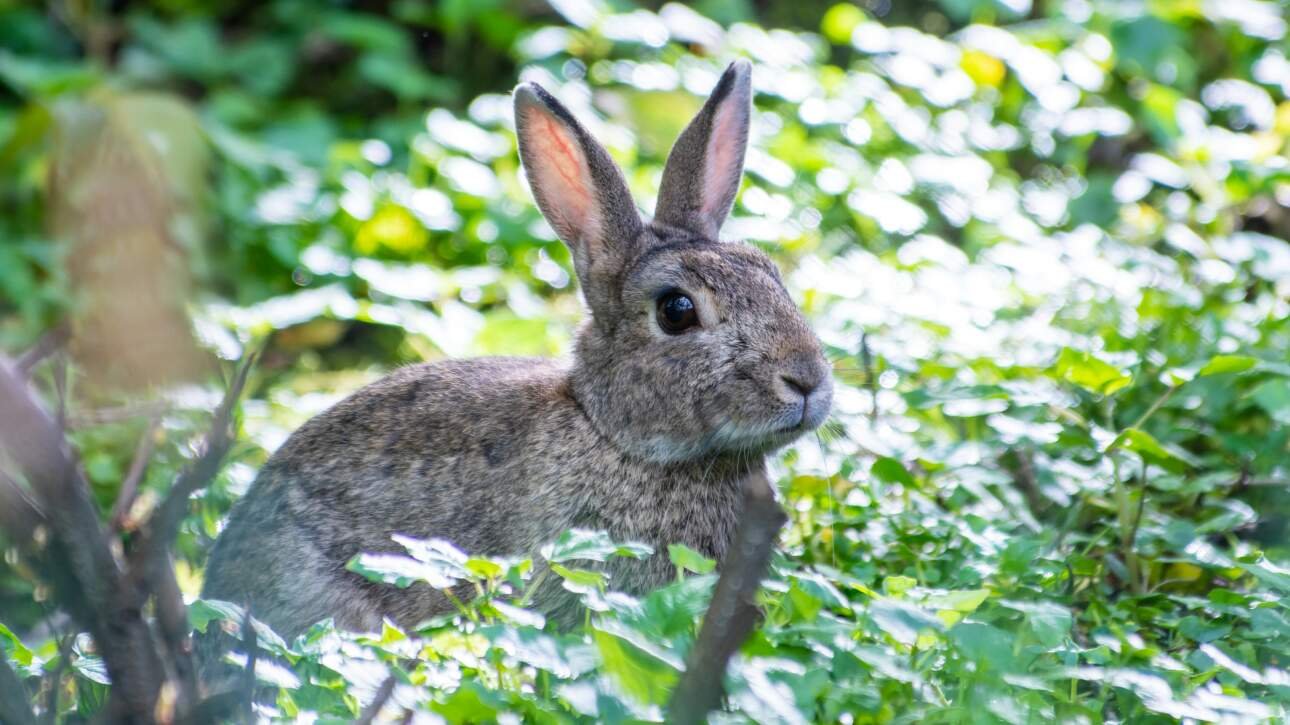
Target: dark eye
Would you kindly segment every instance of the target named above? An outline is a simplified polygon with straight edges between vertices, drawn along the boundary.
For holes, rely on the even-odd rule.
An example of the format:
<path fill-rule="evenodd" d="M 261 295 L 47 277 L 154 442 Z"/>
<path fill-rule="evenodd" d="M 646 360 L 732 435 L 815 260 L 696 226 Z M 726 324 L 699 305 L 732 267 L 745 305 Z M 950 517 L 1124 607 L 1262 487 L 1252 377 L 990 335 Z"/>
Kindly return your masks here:
<path fill-rule="evenodd" d="M 698 324 L 698 317 L 696 308 L 691 298 L 680 292 L 670 292 L 659 298 L 657 318 L 660 326 L 664 331 L 670 334 L 678 334 Z"/>

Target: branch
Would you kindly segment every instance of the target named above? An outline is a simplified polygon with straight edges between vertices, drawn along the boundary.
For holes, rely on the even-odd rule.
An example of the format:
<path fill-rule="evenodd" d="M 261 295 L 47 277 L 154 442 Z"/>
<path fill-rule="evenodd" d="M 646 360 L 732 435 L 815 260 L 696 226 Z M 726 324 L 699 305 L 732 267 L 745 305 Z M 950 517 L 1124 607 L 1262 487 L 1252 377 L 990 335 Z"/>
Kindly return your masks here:
<path fill-rule="evenodd" d="M 37 721 L 34 714 L 27 705 L 28 697 L 25 686 L 11 667 L 4 656 L 0 653 L 0 722 L 16 725 L 34 725 Z"/>
<path fill-rule="evenodd" d="M 121 570 L 113 555 L 88 486 L 68 446 L 60 427 L 34 399 L 26 382 L 8 360 L 0 359 L 0 445 L 25 475 L 37 504 L 44 513 L 51 535 L 43 553 L 31 540 L 19 542 L 42 558 L 47 556 L 51 566 L 44 569 L 60 599 L 80 625 L 90 632 L 101 649 L 109 675 L 117 685 L 113 688 L 111 714 L 122 719 L 150 712 L 160 684 L 160 666 L 147 625 L 138 607 L 124 606 L 118 594 Z"/>
<path fill-rule="evenodd" d="M 252 725 L 256 722 L 254 709 L 255 701 L 256 673 L 258 650 L 258 645 L 250 607 L 248 606 L 245 611 L 242 627 L 243 640 L 242 645 L 245 651 L 246 661 L 242 685 L 244 696 L 244 717 L 247 725 Z"/>
<path fill-rule="evenodd" d="M 70 326 L 64 323 L 46 333 L 29 349 L 22 354 L 15 362 L 18 373 L 25 378 L 30 377 L 31 371 L 40 363 L 63 348 L 71 338 Z"/>
<path fill-rule="evenodd" d="M 252 353 L 242 362 L 217 409 L 198 458 L 178 476 L 164 500 L 141 530 L 138 541 L 129 554 L 132 584 L 143 599 L 149 589 L 146 585 L 156 568 L 166 562 L 180 526 L 188 511 L 190 497 L 210 483 L 221 468 L 223 460 L 233 441 L 233 412 L 244 388 L 250 371 L 256 361 L 256 355 Z"/>
<path fill-rule="evenodd" d="M 37 527 L 47 523 L 45 516 L 38 506 L 18 483 L 0 470 L 0 529 L 7 532 L 15 544 L 26 545 L 32 538 Z"/>
<path fill-rule="evenodd" d="M 175 722 L 184 722 L 195 705 L 198 697 L 198 682 L 186 606 L 175 576 L 173 562 L 167 560 L 166 565 L 159 568 L 156 576 L 154 597 L 156 618 L 163 643 L 162 653 L 168 661 L 178 684 L 178 695 L 175 705 Z"/>
<path fill-rule="evenodd" d="M 773 490 L 764 470 L 759 470 L 749 475 L 744 484 L 744 506 L 732 546 L 726 555 L 713 597 L 683 675 L 668 705 L 668 722 L 686 724 L 703 722 L 708 712 L 718 707 L 724 692 L 723 679 L 729 660 L 755 627 L 758 616 L 755 597 L 767 568 L 776 537 L 787 518 L 774 498 Z"/>
<path fill-rule="evenodd" d="M 138 443 L 129 469 L 120 489 L 110 517 L 114 529 L 120 531 L 126 529 L 126 519 L 135 500 L 139 485 L 145 474 L 155 446 L 155 435 L 160 423 L 159 417 L 154 415 L 150 420 Z"/>
<path fill-rule="evenodd" d="M 371 725 L 393 693 L 397 681 L 394 675 L 390 675 L 381 684 L 370 703 L 362 711 L 355 725 Z"/>

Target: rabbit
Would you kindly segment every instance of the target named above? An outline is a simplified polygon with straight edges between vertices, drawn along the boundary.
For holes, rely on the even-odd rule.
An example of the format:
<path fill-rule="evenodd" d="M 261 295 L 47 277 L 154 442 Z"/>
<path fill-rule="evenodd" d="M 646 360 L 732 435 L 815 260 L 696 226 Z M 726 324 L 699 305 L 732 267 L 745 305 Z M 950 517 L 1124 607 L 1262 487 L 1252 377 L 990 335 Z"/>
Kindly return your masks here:
<path fill-rule="evenodd" d="M 536 83 L 520 83 L 513 96 L 519 155 L 537 206 L 570 253 L 589 315 L 579 328 L 571 361 L 509 357 L 451 360 L 405 367 L 353 394 L 306 423 L 270 458 L 243 499 L 236 504 L 210 558 L 203 597 L 246 604 L 257 618 L 288 639 L 327 617 L 346 630 L 376 631 L 385 617 L 406 627 L 455 609 L 445 593 L 422 584 L 404 589 L 370 582 L 345 567 L 360 552 L 403 552 L 391 535 L 444 539 L 470 554 L 530 556 L 570 527 L 607 530 L 615 539 L 645 542 L 659 553 L 641 560 L 615 558 L 601 565 L 613 589 L 639 595 L 675 579 L 665 548 L 680 542 L 720 562 L 732 539 L 742 503 L 741 482 L 773 451 L 821 424 L 830 410 L 833 383 L 820 343 L 792 301 L 771 259 L 748 244 L 717 238 L 740 186 L 752 106 L 751 65 L 738 60 L 727 68 L 712 93 L 668 155 L 653 221 L 643 220 L 614 161 L 560 102 Z M 575 626 L 585 616 L 578 600 L 551 575 L 534 592 L 533 605 L 559 627 Z"/>

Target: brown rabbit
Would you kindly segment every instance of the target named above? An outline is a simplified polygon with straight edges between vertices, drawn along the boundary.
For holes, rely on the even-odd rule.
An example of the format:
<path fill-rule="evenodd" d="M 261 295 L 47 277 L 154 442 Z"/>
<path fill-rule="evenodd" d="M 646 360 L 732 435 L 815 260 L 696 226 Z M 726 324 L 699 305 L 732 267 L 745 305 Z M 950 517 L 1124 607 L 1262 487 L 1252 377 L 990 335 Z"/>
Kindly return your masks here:
<path fill-rule="evenodd" d="M 772 261 L 750 245 L 717 240 L 740 183 L 751 109 L 750 65 L 741 60 L 732 64 L 668 156 L 654 221 L 644 222 L 610 156 L 553 96 L 535 84 L 521 84 L 513 94 L 521 160 L 539 208 L 570 250 L 591 317 L 580 328 L 572 361 L 520 358 L 456 360 L 406 367 L 363 389 L 306 423 L 273 455 L 244 499 L 235 507 L 210 559 L 204 596 L 250 605 L 254 615 L 288 638 L 329 616 L 345 629 L 377 629 L 383 616 L 407 625 L 453 609 L 442 593 L 422 585 L 404 589 L 370 583 L 345 567 L 360 552 L 402 551 L 391 535 L 446 539 L 469 553 L 528 556 L 572 526 L 605 530 L 618 540 L 644 541 L 660 551 L 677 541 L 720 561 L 731 539 L 741 503 L 740 481 L 772 451 L 822 423 L 830 408 L 832 381 L 818 342 L 790 298 Z M 664 552 L 643 560 L 616 559 L 604 565 L 613 588 L 637 594 L 671 581 L 675 572 Z M 559 624 L 579 621 L 578 603 L 550 577 L 533 602 Z"/>

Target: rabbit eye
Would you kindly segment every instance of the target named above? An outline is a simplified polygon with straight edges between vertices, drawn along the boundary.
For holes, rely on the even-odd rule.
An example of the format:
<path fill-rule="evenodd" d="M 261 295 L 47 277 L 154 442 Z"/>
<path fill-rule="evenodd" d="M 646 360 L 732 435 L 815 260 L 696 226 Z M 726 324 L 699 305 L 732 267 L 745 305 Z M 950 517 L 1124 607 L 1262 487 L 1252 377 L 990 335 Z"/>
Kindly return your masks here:
<path fill-rule="evenodd" d="M 697 310 L 691 298 L 681 292 L 669 292 L 658 299 L 658 306 L 657 319 L 660 326 L 664 331 L 670 334 L 678 334 L 698 324 Z"/>

